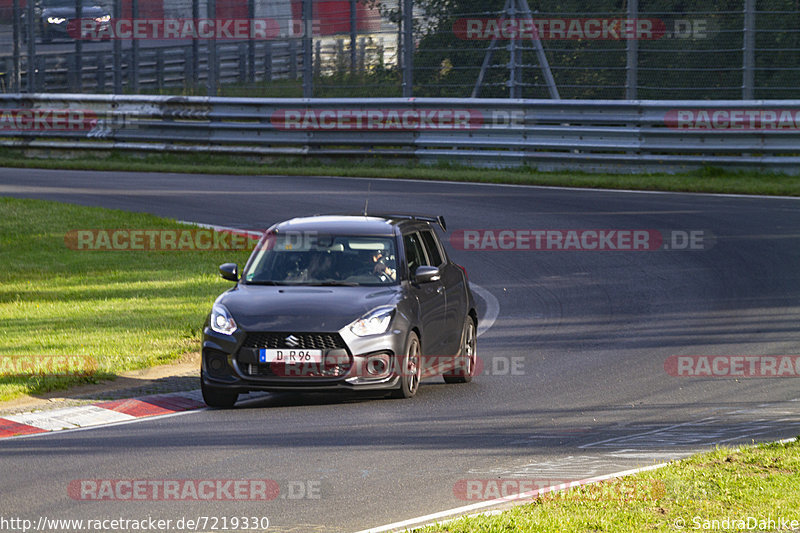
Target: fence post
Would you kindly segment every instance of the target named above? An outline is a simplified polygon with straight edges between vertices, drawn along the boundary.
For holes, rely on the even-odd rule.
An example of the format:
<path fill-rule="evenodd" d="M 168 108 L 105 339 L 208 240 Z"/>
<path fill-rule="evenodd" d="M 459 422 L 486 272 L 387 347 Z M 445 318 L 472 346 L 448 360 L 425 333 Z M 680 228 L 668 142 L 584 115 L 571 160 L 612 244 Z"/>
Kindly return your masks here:
<path fill-rule="evenodd" d="M 82 0 L 75 0 L 75 4 L 76 18 L 78 22 L 77 32 L 77 36 L 75 40 L 75 50 L 76 80 L 76 92 L 82 92 L 82 88 L 83 52 L 82 40 L 83 36 L 81 27 L 82 11 Z"/>
<path fill-rule="evenodd" d="M 358 53 L 357 60 L 358 70 L 362 75 L 366 75 L 366 39 L 363 37 L 359 38 Z M 384 50 L 380 49 L 380 60 L 383 61 L 383 51 Z"/>
<path fill-rule="evenodd" d="M 519 55 L 521 55 L 517 42 L 518 38 L 510 38 L 507 46 L 509 51 L 509 77 L 508 81 L 509 91 L 509 98 L 520 98 L 519 73 L 520 66 Z M 510 19 L 514 20 L 517 16 L 517 7 L 516 2 L 512 2 L 510 7 L 507 12 Z"/>
<path fill-rule="evenodd" d="M 350 69 L 351 77 L 355 78 L 357 70 L 357 21 L 356 0 L 350 0 Z"/>
<path fill-rule="evenodd" d="M 298 65 L 297 56 L 297 46 L 295 40 L 290 40 L 288 44 L 288 71 L 290 80 L 296 81 L 298 76 L 297 69 Z"/>
<path fill-rule="evenodd" d="M 21 17 L 21 13 L 19 0 L 13 0 L 12 15 L 12 34 L 13 44 L 12 75 L 11 84 L 12 92 L 21 93 L 21 59 L 20 42 L 21 30 L 20 25 Z"/>
<path fill-rule="evenodd" d="M 250 62 L 249 46 L 252 42 L 252 40 L 248 43 L 239 43 L 237 48 L 238 82 L 243 83 L 250 79 L 253 69 Z"/>
<path fill-rule="evenodd" d="M 199 41 L 195 32 L 192 37 L 191 50 L 190 75 L 187 79 L 191 81 L 193 93 L 197 91 L 199 87 Z M 199 18 L 199 0 L 192 0 L 192 19 L 196 25 Z"/>
<path fill-rule="evenodd" d="M 121 52 L 122 54 L 121 41 L 115 33 L 112 37 L 114 39 L 113 44 L 113 92 L 119 95 L 122 91 L 122 67 Z M 114 0 L 113 7 L 113 11 L 112 15 L 114 20 L 121 18 L 121 0 Z"/>
<path fill-rule="evenodd" d="M 272 43 L 269 41 L 265 41 L 264 68 L 265 70 L 264 75 L 264 79 L 267 83 L 272 81 Z"/>
<path fill-rule="evenodd" d="M 745 0 L 744 7 L 743 49 L 743 66 L 742 99 L 754 99 L 754 79 L 755 57 L 755 0 Z"/>
<path fill-rule="evenodd" d="M 247 80 L 251 83 L 255 83 L 255 44 L 253 32 L 253 25 L 255 17 L 255 0 L 248 0 L 248 10 L 249 26 L 247 50 Z"/>
<path fill-rule="evenodd" d="M 635 34 L 632 39 L 629 35 L 626 44 L 626 99 L 630 100 L 634 100 L 638 98 L 638 34 Z M 639 17 L 638 0 L 628 0 L 628 11 L 627 16 L 629 21 L 635 20 Z"/>
<path fill-rule="evenodd" d="M 130 78 L 130 83 L 132 91 L 135 93 L 139 93 L 139 43 L 134 34 L 133 36 L 132 34 L 131 47 Z M 131 15 L 135 22 L 139 17 L 138 0 L 131 0 Z"/>
<path fill-rule="evenodd" d="M 413 31 L 413 0 L 402 0 L 402 29 L 403 33 L 402 46 L 402 54 L 403 58 L 402 65 L 402 97 L 411 97 L 413 94 L 413 54 L 414 50 Z"/>
<path fill-rule="evenodd" d="M 313 43 L 312 41 L 313 37 L 312 33 L 313 29 L 313 9 L 312 0 L 302 0 L 303 3 L 302 7 L 303 29 L 303 98 L 313 98 Z"/>
<path fill-rule="evenodd" d="M 27 79 L 26 88 L 28 93 L 32 93 L 36 92 L 35 59 L 36 55 L 35 47 L 34 16 L 34 1 L 28 1 L 26 5 L 26 27 L 27 43 Z"/>
<path fill-rule="evenodd" d="M 212 34 L 212 38 L 207 41 L 208 53 L 208 63 L 207 96 L 216 96 L 218 83 L 219 71 L 219 66 L 217 56 L 216 37 Z M 216 20 L 216 0 L 208 0 L 207 7 L 207 15 L 209 19 Z"/>
<path fill-rule="evenodd" d="M 156 48 L 156 88 L 159 93 L 165 85 L 164 80 L 165 76 L 164 61 L 164 48 Z"/>
<path fill-rule="evenodd" d="M 35 66 L 34 71 L 36 79 L 36 86 L 40 92 L 47 92 L 47 56 L 37 56 L 34 62 Z"/>
<path fill-rule="evenodd" d="M 319 78 L 321 75 L 321 66 L 322 62 L 321 57 L 321 41 L 317 41 L 315 44 L 315 53 L 314 70 L 314 77 Z"/>
<path fill-rule="evenodd" d="M 96 91 L 100 93 L 105 91 L 106 79 L 106 65 L 105 54 L 102 50 L 95 53 L 95 63 L 97 67 L 96 74 Z"/>

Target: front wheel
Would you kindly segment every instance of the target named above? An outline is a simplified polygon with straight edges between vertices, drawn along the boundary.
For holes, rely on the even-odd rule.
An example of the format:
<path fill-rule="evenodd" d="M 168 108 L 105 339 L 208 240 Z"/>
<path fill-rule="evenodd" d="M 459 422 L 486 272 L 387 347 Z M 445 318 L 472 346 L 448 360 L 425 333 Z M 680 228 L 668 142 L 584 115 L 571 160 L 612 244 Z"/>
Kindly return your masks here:
<path fill-rule="evenodd" d="M 203 399 L 208 406 L 218 408 L 232 408 L 238 399 L 238 393 L 233 392 L 209 386 L 204 383 L 202 376 L 201 377 L 201 388 Z"/>
<path fill-rule="evenodd" d="M 400 388 L 392 392 L 391 396 L 398 399 L 414 397 L 418 390 L 421 378 L 421 356 L 420 343 L 416 334 L 412 332 L 409 339 L 405 352 L 400 363 L 401 384 Z"/>
<path fill-rule="evenodd" d="M 468 316 L 465 320 L 464 328 L 462 332 L 461 347 L 455 362 L 455 367 L 453 373 L 443 375 L 444 382 L 449 384 L 458 383 L 467 383 L 471 381 L 474 375 L 477 356 L 477 339 L 475 323 L 472 318 Z"/>

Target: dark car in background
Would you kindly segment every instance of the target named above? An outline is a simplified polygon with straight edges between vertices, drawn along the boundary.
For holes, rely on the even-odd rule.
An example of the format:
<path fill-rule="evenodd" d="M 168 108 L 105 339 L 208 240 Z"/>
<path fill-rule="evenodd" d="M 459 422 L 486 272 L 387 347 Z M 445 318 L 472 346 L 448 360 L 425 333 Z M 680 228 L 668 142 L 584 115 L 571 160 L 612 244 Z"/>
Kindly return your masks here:
<path fill-rule="evenodd" d="M 320 216 L 297 218 L 272 226 L 265 233 L 240 274 L 237 264 L 222 264 L 219 274 L 237 284 L 217 298 L 205 322 L 202 345 L 201 387 L 205 402 L 212 407 L 231 407 L 241 394 L 253 391 L 383 391 L 397 398 L 413 398 L 423 377 L 442 375 L 447 383 L 469 382 L 474 374 L 476 361 L 477 311 L 465 270 L 450 260 L 433 226 L 446 230 L 444 218 L 406 215 Z"/>
<path fill-rule="evenodd" d="M 75 39 L 79 34 L 80 22 L 77 18 L 76 4 L 75 0 L 38 0 L 34 7 L 34 35 L 40 36 L 42 43 L 48 43 L 55 39 Z M 81 5 L 81 19 L 94 19 L 93 28 L 98 32 L 109 27 L 111 17 L 110 13 L 104 8 L 87 1 Z M 28 36 L 28 29 L 26 20 L 27 12 L 23 9 L 22 18 L 22 36 L 25 41 Z"/>

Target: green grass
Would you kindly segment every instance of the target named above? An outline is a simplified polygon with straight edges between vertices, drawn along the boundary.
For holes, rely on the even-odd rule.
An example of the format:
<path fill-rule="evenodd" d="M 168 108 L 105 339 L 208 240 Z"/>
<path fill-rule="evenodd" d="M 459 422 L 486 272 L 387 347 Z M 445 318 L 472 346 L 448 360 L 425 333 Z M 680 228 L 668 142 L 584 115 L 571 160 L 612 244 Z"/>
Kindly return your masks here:
<path fill-rule="evenodd" d="M 720 531 L 782 531 L 779 518 L 799 521 L 793 526 L 796 531 L 800 524 L 800 443 L 791 442 L 747 446 L 736 449 L 725 448 L 672 463 L 663 468 L 620 479 L 606 481 L 597 486 L 585 486 L 546 496 L 496 515 L 469 517 L 433 527 L 417 530 L 427 533 L 563 532 L 626 532 L 715 530 Z M 759 520 L 773 519 L 775 523 L 762 528 L 747 522 L 749 517 Z M 744 524 L 718 522 L 715 529 L 710 520 L 742 519 Z"/>
<path fill-rule="evenodd" d="M 0 374 L 0 400 L 7 400 L 25 393 L 33 394 L 93 381 L 121 372 L 168 362 L 185 353 L 198 350 L 202 324 L 214 298 L 232 285 L 217 276 L 217 265 L 227 261 L 244 262 L 249 254 L 245 250 L 225 251 L 90 251 L 70 249 L 65 242 L 65 234 L 71 230 L 90 229 L 186 229 L 185 225 L 150 215 L 68 205 L 54 202 L 0 198 L 0 314 L 0 358 L 11 356 L 85 356 L 97 362 L 98 372 L 90 376 L 61 375 L 57 372 L 32 375 L 5 371 Z"/>
<path fill-rule="evenodd" d="M 156 154 L 146 155 L 114 153 L 83 155 L 68 159 L 56 157 L 29 157 L 15 149 L 0 149 L 0 167 L 64 169 L 115 171 L 163 172 L 245 175 L 280 175 L 299 176 L 310 175 L 382 178 L 405 178 L 427 180 L 496 183 L 618 189 L 800 196 L 800 176 L 752 172 L 733 172 L 711 167 L 683 174 L 596 174 L 576 172 L 539 172 L 527 167 L 511 169 L 480 169 L 448 164 L 428 165 L 408 164 L 398 160 L 380 158 L 357 160 L 328 160 L 276 158 L 272 159 L 250 158 L 202 154 Z"/>

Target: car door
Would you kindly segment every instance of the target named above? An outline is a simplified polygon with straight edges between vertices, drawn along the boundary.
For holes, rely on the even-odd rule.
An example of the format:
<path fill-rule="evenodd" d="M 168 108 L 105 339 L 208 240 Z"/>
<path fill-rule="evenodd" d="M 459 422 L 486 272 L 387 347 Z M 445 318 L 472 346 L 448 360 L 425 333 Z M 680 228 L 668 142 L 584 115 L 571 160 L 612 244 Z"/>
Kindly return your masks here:
<path fill-rule="evenodd" d="M 423 244 L 430 263 L 440 269 L 445 296 L 445 319 L 443 335 L 443 354 L 456 355 L 460 347 L 464 316 L 466 315 L 466 291 L 464 285 L 464 281 L 461 270 L 455 265 L 449 262 L 441 244 L 433 229 L 420 231 Z"/>
<path fill-rule="evenodd" d="M 413 232 L 403 236 L 404 250 L 409 269 L 411 291 L 419 303 L 423 354 L 427 356 L 442 356 L 444 334 L 446 318 L 446 299 L 444 291 L 444 285 L 441 279 L 431 282 L 418 284 L 413 281 L 414 273 L 417 267 L 430 264 L 429 260 L 425 253 L 423 242 L 418 232 Z"/>

